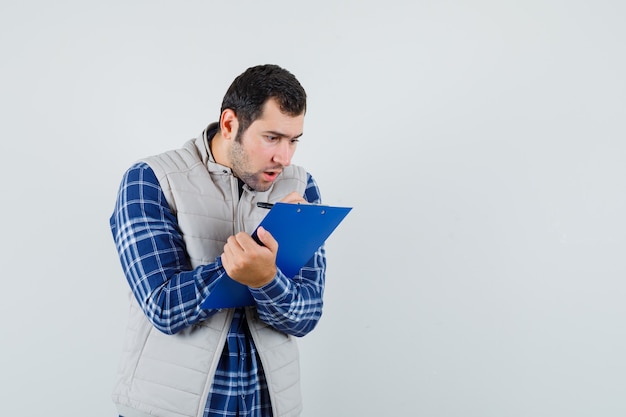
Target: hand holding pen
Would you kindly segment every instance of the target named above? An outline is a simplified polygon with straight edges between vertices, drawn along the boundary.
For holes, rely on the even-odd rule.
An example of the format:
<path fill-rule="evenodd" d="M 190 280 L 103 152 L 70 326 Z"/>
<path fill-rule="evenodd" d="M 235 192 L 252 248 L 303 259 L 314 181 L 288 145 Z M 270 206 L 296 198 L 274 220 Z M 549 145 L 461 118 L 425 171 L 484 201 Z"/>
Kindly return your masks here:
<path fill-rule="evenodd" d="M 292 192 L 279 201 L 285 203 L 300 204 L 307 204 L 308 202 L 300 195 L 296 192 Z M 264 202 L 257 202 L 257 206 L 260 208 L 270 209 L 274 206 L 272 203 Z"/>

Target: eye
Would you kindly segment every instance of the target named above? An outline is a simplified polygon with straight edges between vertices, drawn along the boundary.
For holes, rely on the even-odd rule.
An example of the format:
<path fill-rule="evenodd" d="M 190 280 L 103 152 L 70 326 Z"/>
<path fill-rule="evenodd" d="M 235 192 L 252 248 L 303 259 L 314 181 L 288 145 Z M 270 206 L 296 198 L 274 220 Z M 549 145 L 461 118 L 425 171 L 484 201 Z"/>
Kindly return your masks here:
<path fill-rule="evenodd" d="M 266 140 L 270 141 L 271 142 L 277 141 L 279 138 L 278 136 L 266 135 L 265 136 Z"/>

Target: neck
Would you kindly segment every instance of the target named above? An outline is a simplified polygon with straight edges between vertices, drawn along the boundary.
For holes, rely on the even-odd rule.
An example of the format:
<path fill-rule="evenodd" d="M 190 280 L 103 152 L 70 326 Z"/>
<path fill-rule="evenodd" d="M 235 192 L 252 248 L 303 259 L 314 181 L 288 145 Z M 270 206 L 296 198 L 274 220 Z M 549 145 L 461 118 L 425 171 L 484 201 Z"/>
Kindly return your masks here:
<path fill-rule="evenodd" d="M 215 135 L 209 142 L 210 151 L 213 157 L 218 164 L 226 166 L 230 168 L 230 165 L 228 157 L 228 153 L 227 142 L 222 136 L 219 130 Z"/>

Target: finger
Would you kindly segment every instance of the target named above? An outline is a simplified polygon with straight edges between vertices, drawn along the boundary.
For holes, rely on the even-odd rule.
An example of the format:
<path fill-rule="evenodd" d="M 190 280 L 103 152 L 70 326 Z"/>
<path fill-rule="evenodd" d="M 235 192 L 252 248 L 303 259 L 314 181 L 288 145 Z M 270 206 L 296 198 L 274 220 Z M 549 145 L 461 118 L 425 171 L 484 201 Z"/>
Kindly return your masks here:
<path fill-rule="evenodd" d="M 235 236 L 231 236 L 227 239 L 227 243 L 224 245 L 222 257 L 222 261 L 225 266 L 227 265 L 232 268 L 238 261 L 242 257 L 243 250 L 241 246 L 237 240 Z"/>
<path fill-rule="evenodd" d="M 231 278 L 235 279 L 237 271 L 241 266 L 242 257 L 244 256 L 244 250 L 241 245 L 236 236 L 230 236 L 224 246 L 222 256 L 222 264 L 227 272 Z"/>
<path fill-rule="evenodd" d="M 243 250 L 236 236 L 230 236 L 227 240 L 227 241 L 224 247 L 224 251 L 233 254 L 239 251 Z"/>
<path fill-rule="evenodd" d="M 278 243 L 271 234 L 270 232 L 265 229 L 261 226 L 257 230 L 257 235 L 259 239 L 263 244 L 267 248 L 273 253 L 277 253 L 278 249 Z"/>
<path fill-rule="evenodd" d="M 296 192 L 292 192 L 286 196 L 282 199 L 280 200 L 281 202 L 290 203 L 306 203 L 306 201 L 301 195 Z"/>

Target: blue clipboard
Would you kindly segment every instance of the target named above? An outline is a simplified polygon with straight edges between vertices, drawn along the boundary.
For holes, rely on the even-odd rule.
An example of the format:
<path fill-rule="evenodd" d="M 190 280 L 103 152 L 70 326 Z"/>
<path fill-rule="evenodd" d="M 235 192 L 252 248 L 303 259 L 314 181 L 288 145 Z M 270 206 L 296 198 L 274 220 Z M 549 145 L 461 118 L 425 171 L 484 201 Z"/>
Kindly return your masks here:
<path fill-rule="evenodd" d="M 279 269 L 289 278 L 294 277 L 299 271 L 311 258 L 348 214 L 352 208 L 310 204 L 279 203 L 274 204 L 259 225 L 269 231 L 279 244 L 276 262 Z M 206 300 L 200 306 L 205 309 L 240 307 L 254 305 L 254 300 L 249 291 L 248 287 L 233 280 L 225 275 L 215 286 Z M 251 236 L 258 242 L 255 230 Z"/>

